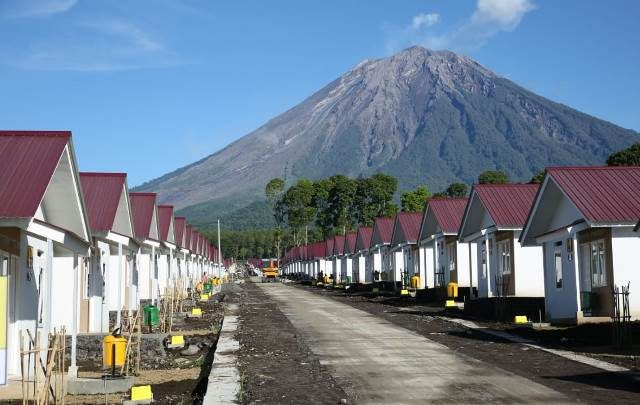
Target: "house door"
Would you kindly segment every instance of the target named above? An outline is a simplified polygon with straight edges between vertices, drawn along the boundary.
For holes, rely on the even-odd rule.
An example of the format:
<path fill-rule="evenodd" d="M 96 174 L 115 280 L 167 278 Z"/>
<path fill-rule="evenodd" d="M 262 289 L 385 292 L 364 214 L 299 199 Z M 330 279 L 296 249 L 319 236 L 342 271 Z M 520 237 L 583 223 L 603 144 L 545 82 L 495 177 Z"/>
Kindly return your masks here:
<path fill-rule="evenodd" d="M 580 261 L 579 265 L 580 287 L 580 302 L 582 311 L 585 316 L 599 316 L 608 317 L 612 315 L 613 307 L 613 301 L 611 290 L 613 283 L 613 279 L 610 250 L 610 238 L 604 237 L 591 231 L 581 238 L 581 242 L 579 247 Z"/>
<path fill-rule="evenodd" d="M 79 305 L 80 309 L 80 316 L 79 331 L 82 333 L 86 333 L 90 332 L 90 302 L 89 298 L 90 280 L 90 270 L 86 263 L 86 260 L 82 259 L 77 259 L 80 260 L 79 266 L 80 276 L 80 301 Z"/>
<path fill-rule="evenodd" d="M 449 277 L 449 282 L 458 283 L 457 259 L 457 242 L 454 241 L 447 244 L 447 254 Z"/>

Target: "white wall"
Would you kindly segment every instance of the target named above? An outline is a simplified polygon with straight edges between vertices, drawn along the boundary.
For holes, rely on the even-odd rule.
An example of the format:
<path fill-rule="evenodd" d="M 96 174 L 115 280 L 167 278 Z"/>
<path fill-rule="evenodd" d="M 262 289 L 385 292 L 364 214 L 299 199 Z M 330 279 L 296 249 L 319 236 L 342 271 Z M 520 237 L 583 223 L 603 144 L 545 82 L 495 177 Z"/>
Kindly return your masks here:
<path fill-rule="evenodd" d="M 434 286 L 435 273 L 434 272 L 434 255 L 433 242 L 429 242 L 422 247 L 423 253 L 423 260 L 424 274 L 420 276 L 423 278 L 424 276 L 424 282 L 425 288 L 433 288 Z"/>
<path fill-rule="evenodd" d="M 543 252 L 542 247 L 538 246 L 528 247 L 523 247 L 518 240 L 520 232 L 514 232 L 514 261 L 515 283 L 515 295 L 522 297 L 544 297 L 545 292 Z"/>
<path fill-rule="evenodd" d="M 472 277 L 473 277 L 473 273 L 477 273 L 477 270 L 472 266 L 472 274 L 470 274 L 470 262 L 471 258 L 475 258 L 475 253 L 472 248 L 471 255 L 470 257 L 469 251 L 470 243 L 461 243 L 457 242 L 457 267 L 458 285 L 461 287 L 473 287 L 474 285 Z"/>
<path fill-rule="evenodd" d="M 52 327 L 59 329 L 64 326 L 70 334 L 71 333 L 73 324 L 73 308 L 80 303 L 74 303 L 74 278 L 78 277 L 74 270 L 74 258 L 71 256 L 64 257 L 54 257 L 53 262 L 52 293 Z"/>
<path fill-rule="evenodd" d="M 614 283 L 618 286 L 625 286 L 630 282 L 630 291 L 629 300 L 631 315 L 636 320 L 640 319 L 640 232 L 633 232 L 632 227 L 626 227 L 622 228 L 612 228 L 612 255 L 613 261 Z"/>

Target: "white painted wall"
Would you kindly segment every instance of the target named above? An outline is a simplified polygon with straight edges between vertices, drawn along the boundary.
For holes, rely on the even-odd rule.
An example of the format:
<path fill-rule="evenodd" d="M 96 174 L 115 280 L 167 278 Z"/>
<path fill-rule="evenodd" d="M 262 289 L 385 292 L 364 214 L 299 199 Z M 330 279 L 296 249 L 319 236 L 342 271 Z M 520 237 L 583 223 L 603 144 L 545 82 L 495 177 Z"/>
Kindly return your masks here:
<path fill-rule="evenodd" d="M 520 232 L 514 232 L 514 260 L 515 282 L 515 295 L 522 297 L 544 297 L 545 292 L 544 279 L 544 267 L 542 247 L 538 246 L 528 247 L 523 247 L 518 240 Z"/>
<path fill-rule="evenodd" d="M 53 262 L 53 266 L 52 289 L 53 293 L 52 298 L 52 327 L 59 329 L 65 326 L 69 334 L 71 333 L 73 322 L 73 308 L 80 303 L 74 303 L 74 278 L 78 277 L 74 270 L 74 258 L 71 256 L 54 257 Z"/>
<path fill-rule="evenodd" d="M 635 320 L 640 320 L 640 232 L 634 232 L 631 227 L 624 227 L 622 228 L 612 228 L 612 253 L 613 263 L 614 283 L 619 286 L 630 284 L 630 291 L 629 300 L 631 315 Z"/>

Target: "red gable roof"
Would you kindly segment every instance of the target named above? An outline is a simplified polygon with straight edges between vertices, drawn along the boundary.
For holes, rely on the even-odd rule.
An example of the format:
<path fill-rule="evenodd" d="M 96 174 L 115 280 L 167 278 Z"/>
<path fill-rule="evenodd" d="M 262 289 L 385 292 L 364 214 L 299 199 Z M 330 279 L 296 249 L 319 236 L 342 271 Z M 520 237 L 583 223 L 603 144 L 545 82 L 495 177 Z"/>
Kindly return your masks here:
<path fill-rule="evenodd" d="M 327 257 L 333 255 L 333 253 L 334 239 L 332 238 L 325 240 L 325 254 Z"/>
<path fill-rule="evenodd" d="M 479 197 L 483 205 L 491 217 L 498 228 L 523 228 L 539 188 L 539 184 L 476 184 L 473 188 Z"/>
<path fill-rule="evenodd" d="M 190 250 L 191 250 L 191 246 L 192 232 L 192 226 L 187 223 L 185 227 L 185 235 L 184 248 Z"/>
<path fill-rule="evenodd" d="M 130 195 L 131 209 L 134 223 L 135 235 L 140 238 L 149 239 L 154 209 L 156 202 L 156 193 L 136 193 L 132 192 Z"/>
<path fill-rule="evenodd" d="M 357 233 L 355 232 L 347 232 L 347 233 L 345 237 L 345 241 L 343 251 L 345 253 L 354 253 L 355 251 L 356 239 Z"/>
<path fill-rule="evenodd" d="M 356 248 L 361 246 L 361 250 L 369 249 L 372 237 L 373 229 L 372 227 L 366 227 L 362 226 L 358 228 L 356 240 Z"/>
<path fill-rule="evenodd" d="M 404 235 L 405 241 L 410 242 L 417 242 L 419 234 L 421 221 L 422 217 L 422 213 L 412 212 L 401 212 L 397 214 L 397 220 Z"/>
<path fill-rule="evenodd" d="M 318 242 L 311 244 L 309 253 L 311 258 L 324 258 L 326 254 L 326 246 L 325 242 Z"/>
<path fill-rule="evenodd" d="M 173 211 L 174 211 L 173 206 L 167 205 L 157 205 L 158 216 L 159 236 L 162 241 L 168 241 L 170 224 L 171 224 L 171 220 L 174 214 Z M 174 233 L 174 239 L 175 237 L 175 231 Z M 175 229 L 175 222 L 174 227 Z"/>
<path fill-rule="evenodd" d="M 175 217 L 174 220 L 174 235 L 177 246 L 181 248 L 184 247 L 183 241 L 184 233 L 185 235 L 186 219 L 183 217 Z"/>
<path fill-rule="evenodd" d="M 374 226 L 374 231 L 377 230 L 381 240 L 383 243 L 387 244 L 391 242 L 392 235 L 394 223 L 395 218 L 380 217 L 375 219 Z"/>
<path fill-rule="evenodd" d="M 342 255 L 344 252 L 344 244 L 345 236 L 339 235 L 335 235 L 337 236 L 334 236 L 333 250 L 333 254 L 336 255 Z"/>
<path fill-rule="evenodd" d="M 120 199 L 125 187 L 126 173 L 94 173 L 80 172 L 80 179 L 83 191 L 84 199 L 91 230 L 94 232 L 104 232 L 112 229 Z"/>
<path fill-rule="evenodd" d="M 0 218 L 26 218 L 35 216 L 38 207 L 43 198 L 48 185 L 55 171 L 61 156 L 71 137 L 71 132 L 67 131 L 0 131 L 0 186 Z"/>
<path fill-rule="evenodd" d="M 432 212 L 437 223 L 442 232 L 447 233 L 457 234 L 463 218 L 468 200 L 468 198 L 434 198 L 427 201 L 428 210 Z"/>
<path fill-rule="evenodd" d="M 555 167 L 547 169 L 547 173 L 562 190 L 587 220 L 592 223 L 612 224 L 617 223 L 626 223 L 633 224 L 637 222 L 640 217 L 640 167 L 635 166 L 627 167 Z"/>

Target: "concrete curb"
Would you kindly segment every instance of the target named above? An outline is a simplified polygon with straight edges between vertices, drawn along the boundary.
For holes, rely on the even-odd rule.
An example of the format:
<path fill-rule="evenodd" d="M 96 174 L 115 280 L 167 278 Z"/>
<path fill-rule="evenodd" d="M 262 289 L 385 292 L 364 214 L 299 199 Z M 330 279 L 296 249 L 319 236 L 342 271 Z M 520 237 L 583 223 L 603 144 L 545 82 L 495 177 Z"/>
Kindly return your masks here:
<path fill-rule="evenodd" d="M 515 343 L 521 344 L 531 348 L 551 353 L 558 356 L 602 370 L 610 372 L 628 372 L 632 371 L 627 368 L 579 354 L 571 351 L 547 348 L 539 345 L 532 341 L 506 332 L 491 329 L 479 325 L 471 321 L 455 318 L 442 317 L 438 316 L 439 319 L 455 323 L 474 330 Z"/>
<path fill-rule="evenodd" d="M 229 304 L 225 309 L 225 315 L 214 355 L 214 359 L 208 381 L 206 393 L 203 401 L 203 405 L 223 404 L 237 404 L 237 397 L 240 391 L 240 374 L 237 365 L 237 353 L 239 349 L 239 343 L 235 336 L 237 330 L 239 306 L 236 304 Z"/>

